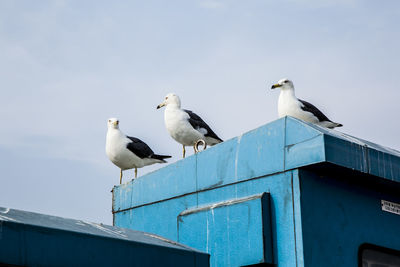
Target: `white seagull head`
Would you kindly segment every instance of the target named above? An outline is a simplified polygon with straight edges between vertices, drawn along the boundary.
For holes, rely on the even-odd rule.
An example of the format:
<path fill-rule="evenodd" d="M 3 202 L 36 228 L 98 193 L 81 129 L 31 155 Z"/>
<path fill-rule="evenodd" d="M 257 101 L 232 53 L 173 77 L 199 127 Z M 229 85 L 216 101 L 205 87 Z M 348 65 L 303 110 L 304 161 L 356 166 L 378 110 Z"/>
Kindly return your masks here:
<path fill-rule="evenodd" d="M 271 89 L 280 88 L 282 90 L 293 90 L 294 88 L 293 82 L 290 80 L 286 78 L 279 80 L 277 84 L 272 85 Z"/>
<path fill-rule="evenodd" d="M 163 102 L 157 106 L 157 109 L 161 108 L 161 107 L 170 105 L 173 106 L 177 106 L 175 107 L 180 108 L 181 106 L 181 102 L 179 96 L 173 93 L 170 93 L 166 95 Z"/>
<path fill-rule="evenodd" d="M 119 120 L 116 118 L 112 118 L 108 119 L 108 128 L 111 129 L 118 129 L 119 127 Z"/>

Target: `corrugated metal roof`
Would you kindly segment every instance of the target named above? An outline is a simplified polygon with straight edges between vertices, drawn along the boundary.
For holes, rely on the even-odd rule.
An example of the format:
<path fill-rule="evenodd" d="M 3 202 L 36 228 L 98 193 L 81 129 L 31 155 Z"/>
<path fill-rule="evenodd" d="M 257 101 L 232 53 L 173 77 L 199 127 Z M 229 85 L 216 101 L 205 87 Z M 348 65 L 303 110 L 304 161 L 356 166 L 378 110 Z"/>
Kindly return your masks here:
<path fill-rule="evenodd" d="M 153 234 L 79 220 L 70 219 L 5 208 L 0 208 L 0 265 L 13 266 L 145 266 L 194 266 L 209 266 L 209 255 L 178 243 Z"/>
<path fill-rule="evenodd" d="M 13 223 L 17 224 L 34 226 L 49 229 L 54 229 L 101 237 L 113 238 L 122 240 L 142 243 L 152 245 L 161 246 L 192 251 L 197 251 L 189 247 L 178 243 L 153 234 L 107 225 L 72 219 L 64 218 L 19 210 L 0 207 L 0 221 Z"/>

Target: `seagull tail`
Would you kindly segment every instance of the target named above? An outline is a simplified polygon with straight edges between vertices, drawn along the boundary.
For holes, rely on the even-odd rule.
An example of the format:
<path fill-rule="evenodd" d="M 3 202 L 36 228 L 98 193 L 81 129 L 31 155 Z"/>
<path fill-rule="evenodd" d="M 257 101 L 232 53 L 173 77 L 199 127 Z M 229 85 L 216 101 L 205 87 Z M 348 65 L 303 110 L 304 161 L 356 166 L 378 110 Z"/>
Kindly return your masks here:
<path fill-rule="evenodd" d="M 327 127 L 331 129 L 338 127 L 342 127 L 343 125 L 339 123 L 333 122 L 332 121 L 330 126 Z"/>
<path fill-rule="evenodd" d="M 151 158 L 159 160 L 163 162 L 163 163 L 167 163 L 167 161 L 165 161 L 165 159 L 173 157 L 169 155 L 161 155 L 153 154 L 151 157 Z"/>

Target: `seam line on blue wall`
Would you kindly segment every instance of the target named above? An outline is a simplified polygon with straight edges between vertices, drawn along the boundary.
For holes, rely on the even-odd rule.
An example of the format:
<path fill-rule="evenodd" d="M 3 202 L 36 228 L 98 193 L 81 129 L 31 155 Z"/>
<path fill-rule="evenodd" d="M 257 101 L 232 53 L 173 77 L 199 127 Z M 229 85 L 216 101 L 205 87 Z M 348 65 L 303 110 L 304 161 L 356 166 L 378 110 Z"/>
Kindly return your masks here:
<path fill-rule="evenodd" d="M 324 162 L 317 162 L 307 165 L 295 167 L 290 169 L 277 172 L 265 175 L 263 175 L 231 183 L 222 185 L 215 187 L 202 189 L 195 192 L 191 192 L 172 197 L 167 198 L 156 201 L 151 202 L 142 204 L 136 206 L 123 209 L 116 210 L 112 209 L 112 214 L 128 211 L 137 208 L 163 202 L 164 201 L 168 201 L 174 199 L 176 199 L 190 195 L 205 192 L 207 191 L 225 187 L 250 181 L 263 178 L 266 177 L 273 176 L 286 173 L 286 172 L 311 166 L 326 163 L 326 162 L 330 163 L 332 162 L 326 161 L 322 161 Z M 343 167 L 349 169 L 348 167 L 342 166 Z"/>
<path fill-rule="evenodd" d="M 367 173 L 371 173 L 370 169 L 372 168 L 370 168 L 369 159 L 369 149 L 367 145 L 366 144 L 363 146 L 363 150 L 365 169 Z"/>
<path fill-rule="evenodd" d="M 175 199 L 194 194 L 205 192 L 207 191 L 225 187 L 250 181 L 253 180 L 264 178 L 281 174 L 288 172 L 286 171 L 280 171 L 282 172 L 278 172 L 271 174 L 260 176 L 255 177 L 248 179 L 232 183 L 226 184 L 216 187 L 204 189 L 200 190 L 196 192 L 192 192 L 173 197 L 167 198 L 160 200 L 143 204 L 128 208 L 115 211 L 113 210 L 112 212 L 113 214 L 127 211 L 145 206 L 152 205 L 158 203 Z"/>
<path fill-rule="evenodd" d="M 311 140 L 319 138 L 320 136 L 324 136 L 324 134 L 319 134 L 317 135 L 316 135 L 307 139 L 301 141 L 293 144 L 287 145 L 286 144 L 285 142 L 284 144 L 286 149 L 287 147 L 289 152 L 290 148 L 299 144 L 302 144 L 310 141 Z"/>
<path fill-rule="evenodd" d="M 115 203 L 115 196 L 113 190 L 113 189 L 111 190 L 112 196 L 112 209 L 111 209 L 113 217 L 112 225 L 115 226 L 115 217 L 113 211 Z M 1 235 L 0 237 L 1 240 Z M 0 233 L 1 234 L 1 230 Z"/>
<path fill-rule="evenodd" d="M 298 266 L 297 257 L 297 248 L 296 231 L 295 213 L 294 195 L 293 176 L 293 172 L 291 172 L 291 181 L 292 199 L 292 208 L 293 214 L 292 212 L 293 218 L 293 226 L 294 240 L 295 250 L 294 248 L 295 254 L 295 258 L 296 266 Z"/>
<path fill-rule="evenodd" d="M 196 186 L 196 206 L 198 206 L 198 192 L 197 194 L 198 190 L 198 156 L 196 153 L 195 158 L 196 156 L 195 165 L 195 170 L 196 168 L 195 172 Z"/>
<path fill-rule="evenodd" d="M 242 183 L 253 180 L 260 179 L 266 177 L 282 174 L 287 172 L 302 168 L 325 163 L 329 163 L 336 164 L 328 161 L 324 161 L 322 162 L 316 162 L 308 165 L 300 166 L 286 170 L 273 173 L 265 175 L 255 177 L 244 180 L 239 181 L 210 188 L 202 189 L 195 192 L 191 192 L 172 197 L 167 198 L 156 201 L 151 202 L 142 204 L 136 206 L 123 209 L 116 210 L 112 209 L 112 214 L 123 212 L 137 208 L 150 205 L 157 203 L 161 203 L 161 202 L 179 198 L 182 197 L 194 194 L 196 194 L 208 191 L 233 185 Z M 351 169 L 345 166 L 341 166 L 348 169 Z"/>
<path fill-rule="evenodd" d="M 322 134 L 322 141 L 324 145 L 323 146 L 323 155 L 324 161 L 327 161 L 327 154 L 326 149 L 327 151 L 326 146 L 326 137 L 325 139 L 326 135 L 324 134 Z"/>
<path fill-rule="evenodd" d="M 284 126 L 284 138 L 283 143 L 284 147 L 283 154 L 283 170 L 286 170 L 286 147 L 287 131 L 287 116 L 285 117 Z"/>
<path fill-rule="evenodd" d="M 194 194 L 202 193 L 207 191 L 225 187 L 250 181 L 276 175 L 283 174 L 289 171 L 291 171 L 305 167 L 307 167 L 320 164 L 326 162 L 317 162 L 315 163 L 290 169 L 273 173 L 265 175 L 255 177 L 244 180 L 239 181 L 210 188 L 202 189 L 195 192 L 191 192 L 172 197 L 167 198 L 156 201 L 151 202 L 142 204 L 136 206 L 123 209 L 116 210 L 112 210 L 113 214 L 127 211 L 145 206 L 151 205 L 165 201 L 169 201 L 170 200 L 179 198 Z"/>

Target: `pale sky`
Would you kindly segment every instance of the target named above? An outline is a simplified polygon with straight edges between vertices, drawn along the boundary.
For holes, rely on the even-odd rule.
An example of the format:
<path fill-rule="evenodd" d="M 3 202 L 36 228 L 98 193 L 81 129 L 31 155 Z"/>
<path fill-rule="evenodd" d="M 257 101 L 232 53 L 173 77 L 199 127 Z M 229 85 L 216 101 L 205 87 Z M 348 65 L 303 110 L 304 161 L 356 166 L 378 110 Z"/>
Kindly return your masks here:
<path fill-rule="evenodd" d="M 339 131 L 396 149 L 400 149 L 399 102 L 400 96 L 398 83 L 400 66 L 400 2 L 396 0 L 373 1 L 349 0 L 295 0 L 273 1 L 264 0 L 234 1 L 215 0 L 179 1 L 56 1 L 0 0 L 0 112 L 2 120 L 0 131 L 0 206 L 111 224 L 111 188 L 119 182 L 119 169 L 110 162 L 105 154 L 105 141 L 107 118 L 119 117 L 121 130 L 146 142 L 156 153 L 172 155 L 171 163 L 181 158 L 181 146 L 170 137 L 165 129 L 163 111 L 155 109 L 167 93 L 174 92 L 181 96 L 182 107 L 194 111 L 204 119 L 222 139 L 229 139 L 277 119 L 277 102 L 279 91 L 269 90 L 272 84 L 285 76 L 294 82 L 297 96 L 316 105 L 332 120 L 345 125 Z M 155 165 L 139 169 L 140 176 L 164 165 Z M 134 171 L 125 171 L 124 181 L 132 179 Z"/>

